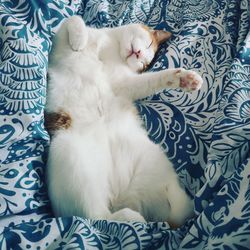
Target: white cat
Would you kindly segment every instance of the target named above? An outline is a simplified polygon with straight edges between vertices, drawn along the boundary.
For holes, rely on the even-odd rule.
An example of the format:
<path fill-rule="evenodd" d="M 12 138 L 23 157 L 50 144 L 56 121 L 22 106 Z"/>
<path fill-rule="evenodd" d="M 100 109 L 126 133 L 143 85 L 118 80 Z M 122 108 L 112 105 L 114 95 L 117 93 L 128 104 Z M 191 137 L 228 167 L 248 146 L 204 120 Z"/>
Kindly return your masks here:
<path fill-rule="evenodd" d="M 55 130 L 52 137 L 49 153 L 47 174 L 49 194 L 54 212 L 58 216 L 66 216 L 75 215 L 93 219 L 127 220 L 138 221 L 167 221 L 173 225 L 181 225 L 193 212 L 193 203 L 181 187 L 174 169 L 161 148 L 149 139 L 135 108 L 133 101 L 153 94 L 170 86 L 174 88 L 181 87 L 186 90 L 195 90 L 200 88 L 202 84 L 202 79 L 197 73 L 183 69 L 169 69 L 158 72 L 140 74 L 151 62 L 160 43 L 166 40 L 172 35 L 168 32 L 151 30 L 144 25 L 133 24 L 115 28 L 94 29 L 86 26 L 80 17 L 74 16 L 65 21 L 56 35 L 49 63 L 49 73 L 50 79 L 48 88 L 47 111 L 48 115 L 47 119 L 48 127 Z"/>

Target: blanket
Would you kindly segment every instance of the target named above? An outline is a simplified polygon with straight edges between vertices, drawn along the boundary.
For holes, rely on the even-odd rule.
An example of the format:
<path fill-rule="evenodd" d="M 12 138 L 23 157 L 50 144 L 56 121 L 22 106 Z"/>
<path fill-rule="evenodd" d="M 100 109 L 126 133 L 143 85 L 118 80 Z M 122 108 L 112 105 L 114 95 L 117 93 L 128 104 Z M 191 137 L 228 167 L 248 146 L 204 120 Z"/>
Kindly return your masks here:
<path fill-rule="evenodd" d="M 250 242 L 250 161 L 248 160 L 250 148 L 250 5 L 248 0 L 124 0 L 70 0 L 66 1 L 56 0 L 41 1 L 37 0 L 1 0 L 0 5 L 0 249 L 175 249 L 248 249 Z M 194 70 L 202 76 L 204 83 L 200 91 L 189 93 L 185 93 L 179 89 L 165 90 L 143 100 L 139 100 L 135 103 L 150 138 L 156 143 L 160 144 L 173 164 L 183 185 L 195 204 L 195 217 L 189 220 L 181 227 L 174 230 L 170 228 L 167 222 L 151 222 L 147 223 L 94 220 L 77 217 L 55 218 L 51 209 L 45 182 L 46 161 L 50 138 L 44 126 L 44 109 L 46 102 L 48 55 L 50 51 L 53 37 L 63 19 L 76 14 L 82 16 L 88 25 L 96 28 L 113 27 L 130 23 L 143 23 L 153 28 L 168 30 L 173 33 L 171 40 L 162 45 L 152 66 L 149 71 L 180 67 Z"/>

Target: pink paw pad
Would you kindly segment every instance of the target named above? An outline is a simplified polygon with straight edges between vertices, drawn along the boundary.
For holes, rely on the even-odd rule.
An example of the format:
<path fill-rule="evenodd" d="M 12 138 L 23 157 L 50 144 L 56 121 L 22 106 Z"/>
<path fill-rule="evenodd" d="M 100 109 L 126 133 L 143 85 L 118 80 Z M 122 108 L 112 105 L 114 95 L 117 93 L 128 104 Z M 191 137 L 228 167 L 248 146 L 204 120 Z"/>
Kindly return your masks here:
<path fill-rule="evenodd" d="M 188 91 L 191 91 L 200 89 L 202 85 L 203 81 L 200 75 L 193 71 L 187 71 L 183 73 L 185 74 L 181 74 L 182 76 L 180 78 L 180 88 L 182 88 Z"/>

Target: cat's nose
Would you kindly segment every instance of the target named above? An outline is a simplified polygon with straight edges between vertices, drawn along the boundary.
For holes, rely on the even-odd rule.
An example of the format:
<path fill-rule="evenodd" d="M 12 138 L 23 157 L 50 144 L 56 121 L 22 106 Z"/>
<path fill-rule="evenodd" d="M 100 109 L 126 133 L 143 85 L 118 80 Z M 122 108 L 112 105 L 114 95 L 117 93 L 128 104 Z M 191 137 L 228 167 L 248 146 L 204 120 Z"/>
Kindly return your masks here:
<path fill-rule="evenodd" d="M 131 45 L 131 49 L 127 51 L 129 52 L 128 53 L 127 58 L 128 58 L 133 55 L 135 55 L 137 59 L 139 59 L 141 55 L 141 50 L 137 50 L 137 52 L 133 47 L 133 45 Z"/>
<path fill-rule="evenodd" d="M 141 51 L 142 50 L 137 50 L 139 51 L 134 51 L 134 55 L 135 54 L 137 59 L 140 57 Z"/>

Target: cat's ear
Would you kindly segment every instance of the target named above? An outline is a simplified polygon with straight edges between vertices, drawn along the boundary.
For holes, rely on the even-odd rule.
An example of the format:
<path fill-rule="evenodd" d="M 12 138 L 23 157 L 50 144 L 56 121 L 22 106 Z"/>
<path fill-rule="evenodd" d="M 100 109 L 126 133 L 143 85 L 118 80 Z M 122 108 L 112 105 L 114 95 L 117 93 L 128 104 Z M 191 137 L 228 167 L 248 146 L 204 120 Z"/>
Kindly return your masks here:
<path fill-rule="evenodd" d="M 153 37 L 158 45 L 168 40 L 172 35 L 173 34 L 167 31 L 161 30 L 152 30 L 151 33 Z"/>

